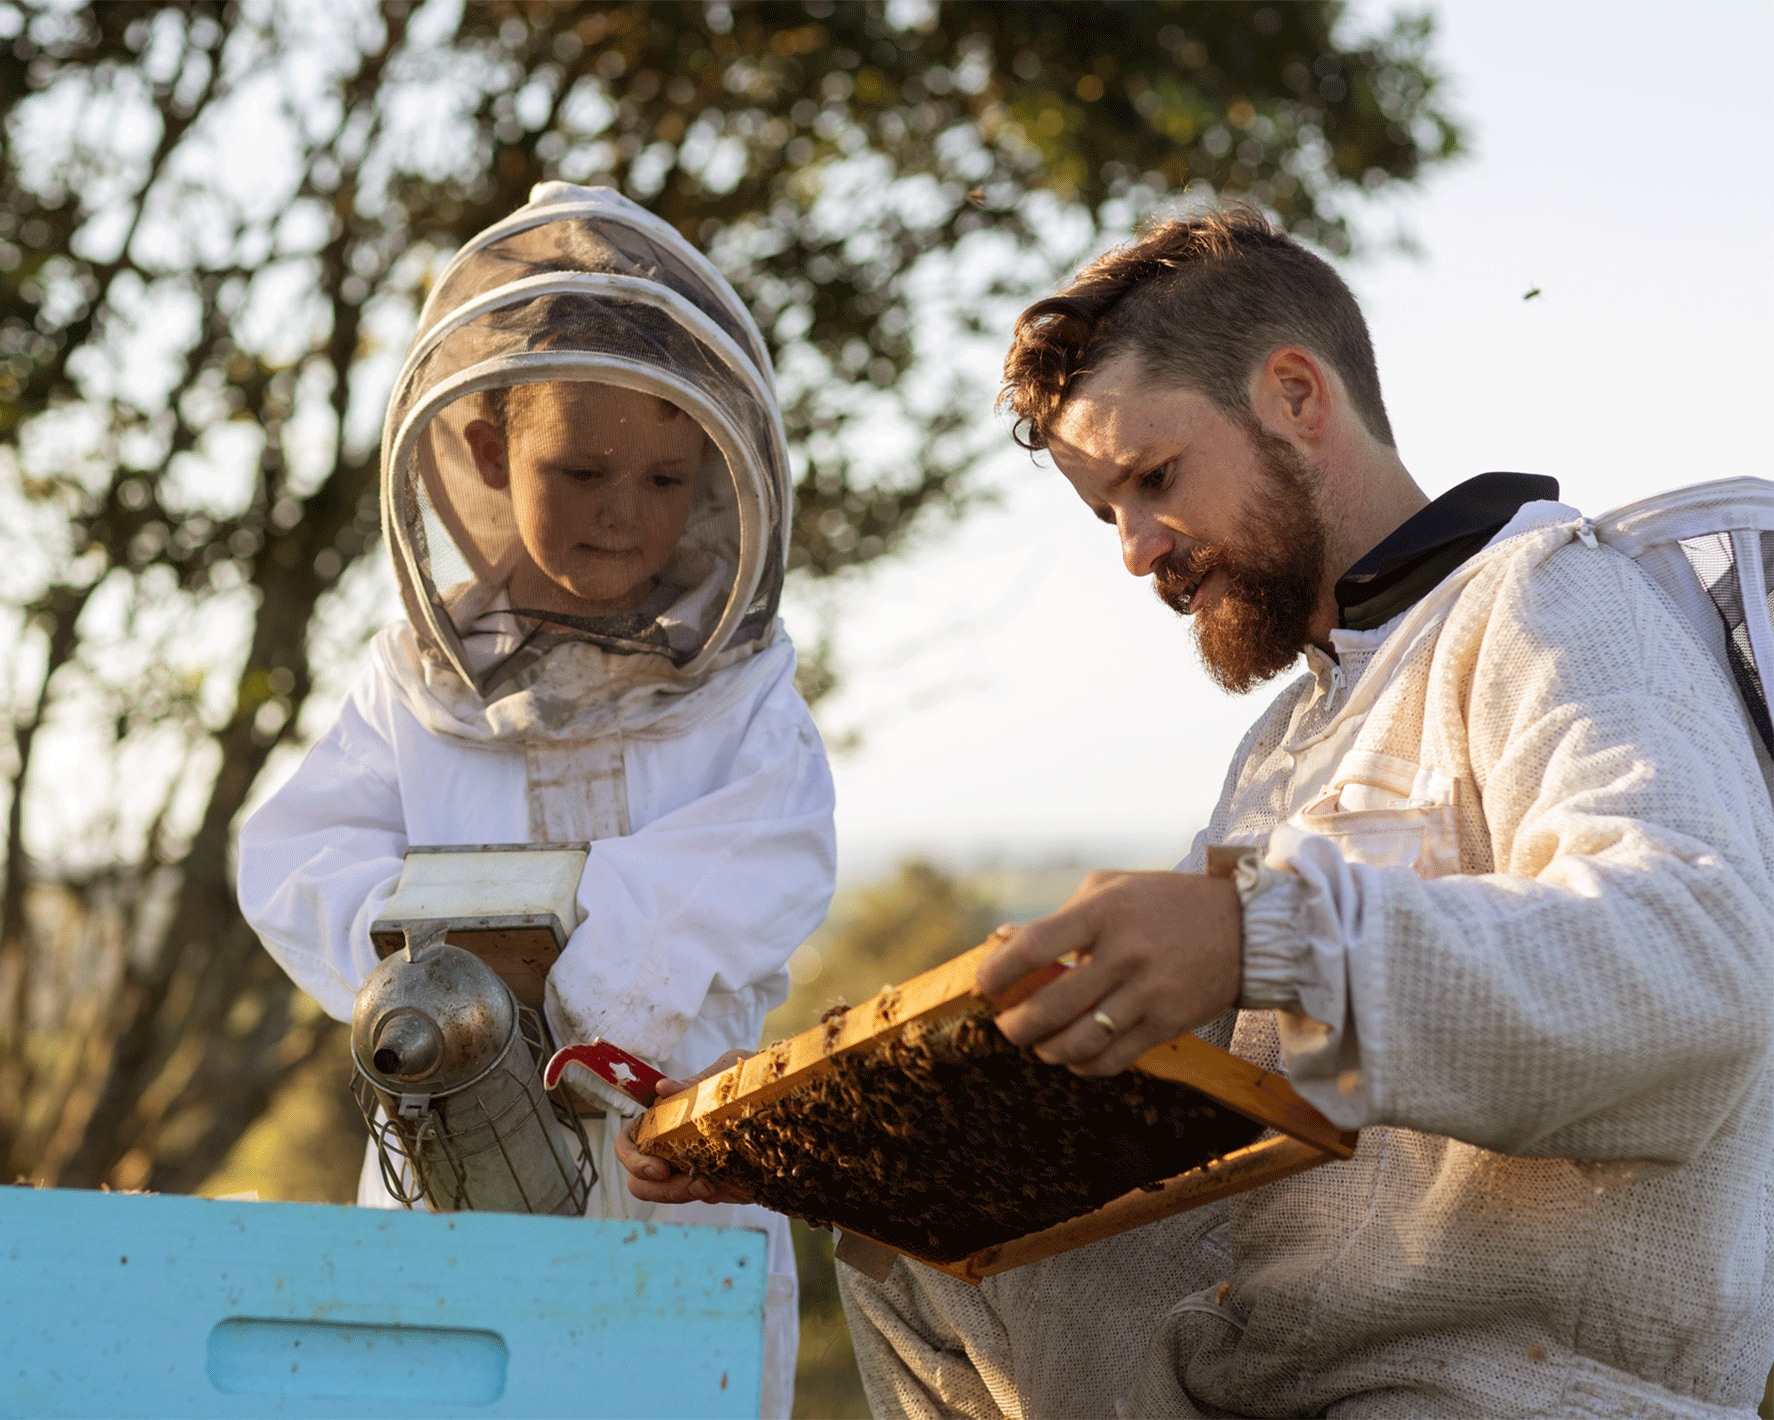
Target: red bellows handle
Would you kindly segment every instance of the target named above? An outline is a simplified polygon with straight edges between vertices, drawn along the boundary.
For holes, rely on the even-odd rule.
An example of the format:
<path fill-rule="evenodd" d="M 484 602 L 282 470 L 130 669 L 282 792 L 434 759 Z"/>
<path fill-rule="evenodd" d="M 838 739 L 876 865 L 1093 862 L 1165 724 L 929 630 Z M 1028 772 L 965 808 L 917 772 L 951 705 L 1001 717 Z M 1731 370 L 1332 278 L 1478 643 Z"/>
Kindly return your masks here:
<path fill-rule="evenodd" d="M 561 1047 L 548 1061 L 543 1074 L 544 1087 L 552 1091 L 558 1084 L 562 1073 L 568 1064 L 578 1063 L 605 1082 L 648 1108 L 655 1103 L 658 1082 L 665 1077 L 661 1073 L 634 1055 L 600 1038 L 590 1042 Z"/>

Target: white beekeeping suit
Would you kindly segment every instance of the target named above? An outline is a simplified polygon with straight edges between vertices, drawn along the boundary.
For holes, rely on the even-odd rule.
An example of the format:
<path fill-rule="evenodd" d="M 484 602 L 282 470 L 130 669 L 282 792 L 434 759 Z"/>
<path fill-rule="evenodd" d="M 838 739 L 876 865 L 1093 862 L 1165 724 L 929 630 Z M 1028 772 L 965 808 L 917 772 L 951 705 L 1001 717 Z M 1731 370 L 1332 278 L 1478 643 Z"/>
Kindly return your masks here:
<path fill-rule="evenodd" d="M 1250 730 L 1184 870 L 1203 871 L 1210 844 L 1243 848 L 1243 1006 L 1199 1033 L 1291 1082 L 1338 1125 L 1362 1130 L 1354 1156 L 971 1286 L 901 1258 L 884 1280 L 838 1269 L 859 1366 L 876 1415 L 997 1417 L 1524 1416 L 1752 1420 L 1774 1357 L 1774 808 L 1774 730 L 1766 687 L 1774 673 L 1774 487 L 1738 480 L 1683 490 L 1592 520 L 1555 501 L 1524 501 L 1483 547 L 1369 627 L 1336 629 Z"/>
<path fill-rule="evenodd" d="M 756 326 L 726 281 L 670 227 L 612 191 L 555 184 L 461 250 L 433 290 L 392 396 L 383 440 L 382 519 L 408 618 L 382 632 L 336 723 L 240 834 L 240 903 L 271 954 L 333 1017 L 349 1020 L 355 992 L 378 961 L 368 930 L 393 893 L 409 846 L 591 841 L 578 899 L 584 917 L 548 978 L 547 1018 L 560 1043 L 604 1037 L 683 1077 L 730 1049 L 756 1046 L 765 1013 L 786 996 L 785 958 L 825 916 L 834 882 L 833 793 L 821 743 L 793 683 L 794 651 L 776 621 L 791 512 L 789 470 L 768 357 Z M 761 1227 L 772 1239 L 764 1414 L 788 1413 L 797 1329 L 794 1265 L 785 1220 L 755 1207 L 645 1205 L 628 1194 L 611 1149 L 618 1121 L 589 1121 L 599 1174 L 591 1216 Z M 359 1203 L 393 1207 L 372 1154 L 363 1173 Z"/>

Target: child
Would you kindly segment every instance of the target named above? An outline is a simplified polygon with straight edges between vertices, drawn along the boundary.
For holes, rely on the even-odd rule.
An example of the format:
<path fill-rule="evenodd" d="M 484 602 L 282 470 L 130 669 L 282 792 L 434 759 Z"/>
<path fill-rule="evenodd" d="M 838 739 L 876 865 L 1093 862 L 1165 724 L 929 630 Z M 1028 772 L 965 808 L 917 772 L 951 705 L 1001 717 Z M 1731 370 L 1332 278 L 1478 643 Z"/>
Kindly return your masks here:
<path fill-rule="evenodd" d="M 824 918 L 834 882 L 833 789 L 817 732 L 793 684 L 794 652 L 776 620 L 789 517 L 789 473 L 767 356 L 755 326 L 729 286 L 674 230 L 610 191 L 551 184 L 456 256 L 433 291 L 394 391 L 384 437 L 382 516 L 408 618 L 382 631 L 335 724 L 240 833 L 241 908 L 281 966 L 335 1018 L 349 1020 L 356 991 L 378 960 L 368 930 L 393 893 L 408 846 L 591 841 L 578 899 L 584 917 L 549 976 L 545 1013 L 558 1043 L 607 1038 L 681 1078 L 758 1039 L 766 1012 L 786 995 L 785 958 Z M 639 1202 L 622 1187 L 613 1118 L 586 1120 L 600 1176 L 590 1215 L 761 1227 L 772 1239 L 764 1414 L 787 1413 L 794 1378 L 796 1285 L 785 1220 L 750 1206 L 667 1207 Z M 361 1177 L 360 1204 L 393 1207 L 372 1152 Z"/>

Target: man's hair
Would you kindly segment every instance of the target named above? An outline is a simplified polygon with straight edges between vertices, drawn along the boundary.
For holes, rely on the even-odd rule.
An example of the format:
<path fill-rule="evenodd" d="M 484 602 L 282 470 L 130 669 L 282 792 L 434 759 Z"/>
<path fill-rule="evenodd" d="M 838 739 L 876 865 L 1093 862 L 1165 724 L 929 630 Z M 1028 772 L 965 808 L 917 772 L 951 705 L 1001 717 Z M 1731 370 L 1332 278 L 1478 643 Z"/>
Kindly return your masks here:
<path fill-rule="evenodd" d="M 1132 243 L 1107 253 L 1080 270 L 1059 293 L 1028 306 L 1019 318 L 1006 360 L 999 406 L 1015 415 L 1014 436 L 1028 450 L 1045 448 L 1064 402 L 1083 379 L 1123 353 L 1132 352 L 1146 374 L 1204 394 L 1225 413 L 1245 424 L 1254 418 L 1249 395 L 1250 374 L 1280 345 L 1299 344 L 1334 367 L 1369 432 L 1388 446 L 1394 445 L 1366 323 L 1351 292 L 1329 264 L 1273 228 L 1265 216 L 1249 206 L 1231 205 L 1209 214 L 1158 223 Z"/>

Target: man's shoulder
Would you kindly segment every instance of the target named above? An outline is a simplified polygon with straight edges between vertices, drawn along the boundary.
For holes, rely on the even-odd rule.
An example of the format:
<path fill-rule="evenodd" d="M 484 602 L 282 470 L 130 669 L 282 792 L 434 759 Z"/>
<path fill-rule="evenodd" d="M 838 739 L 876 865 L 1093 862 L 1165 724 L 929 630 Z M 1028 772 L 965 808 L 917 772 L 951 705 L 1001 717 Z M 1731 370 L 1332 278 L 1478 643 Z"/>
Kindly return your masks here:
<path fill-rule="evenodd" d="M 1677 701 L 1694 707 L 1713 702 L 1727 705 L 1735 694 L 1699 634 L 1645 570 L 1622 551 L 1576 535 L 1552 546 L 1524 547 L 1501 559 L 1489 576 L 1478 578 L 1450 616 L 1444 644 L 1472 647 L 1471 673 L 1496 688 L 1499 679 L 1520 691 L 1573 700 L 1614 693 Z"/>
<path fill-rule="evenodd" d="M 1513 624 L 1542 629 L 1561 636 L 1613 634 L 1676 640 L 1700 648 L 1697 637 L 1649 575 L 1632 558 L 1604 543 L 1574 535 L 1550 546 L 1525 546 L 1500 559 L 1493 577 L 1475 582 L 1474 591 L 1489 580 L 1488 616 L 1501 629 Z"/>

